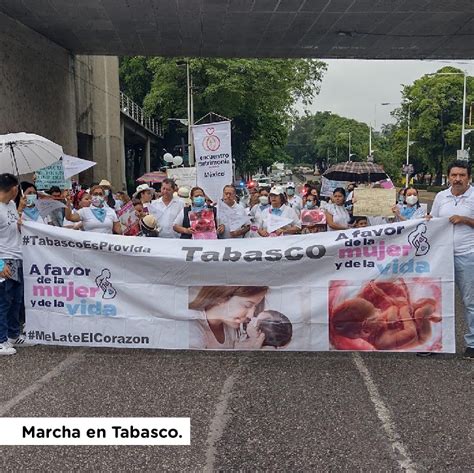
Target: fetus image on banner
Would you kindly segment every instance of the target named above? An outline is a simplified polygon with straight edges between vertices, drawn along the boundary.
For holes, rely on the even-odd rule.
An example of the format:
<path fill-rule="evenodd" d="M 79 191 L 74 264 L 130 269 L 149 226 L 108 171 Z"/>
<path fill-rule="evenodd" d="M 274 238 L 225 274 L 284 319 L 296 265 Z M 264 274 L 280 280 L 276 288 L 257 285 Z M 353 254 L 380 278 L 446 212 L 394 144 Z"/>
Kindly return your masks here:
<path fill-rule="evenodd" d="M 189 307 L 193 316 L 192 324 L 190 328 L 190 348 L 199 349 L 265 349 L 269 350 L 289 348 L 293 341 L 300 347 L 305 343 L 304 323 L 310 318 L 309 311 L 302 302 L 307 295 L 305 290 L 293 288 L 272 288 L 264 286 L 205 286 L 189 289 Z M 301 304 L 294 304 L 297 300 L 301 300 Z"/>
<path fill-rule="evenodd" d="M 358 283 L 353 281 L 331 281 L 329 292 L 329 332 L 332 349 L 341 350 L 419 350 L 442 351 L 441 283 L 438 279 L 420 278 L 406 279 L 400 278 L 391 280 L 379 281 L 372 280 L 359 289 Z"/>

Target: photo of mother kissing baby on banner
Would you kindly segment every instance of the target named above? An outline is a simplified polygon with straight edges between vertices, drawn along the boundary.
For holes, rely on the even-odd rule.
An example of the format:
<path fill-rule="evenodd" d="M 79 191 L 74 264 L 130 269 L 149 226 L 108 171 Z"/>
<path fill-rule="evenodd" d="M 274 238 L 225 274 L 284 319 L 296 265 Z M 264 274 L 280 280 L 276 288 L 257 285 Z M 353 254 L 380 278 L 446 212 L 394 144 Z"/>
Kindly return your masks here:
<path fill-rule="evenodd" d="M 197 349 L 219 349 L 252 350 L 264 349 L 269 350 L 291 349 L 291 345 L 295 345 L 299 350 L 304 342 L 304 324 L 310 322 L 310 312 L 305 310 L 303 304 L 297 305 L 295 297 L 295 290 L 298 294 L 301 300 L 308 296 L 299 288 L 285 287 L 271 288 L 267 286 L 201 286 L 189 288 L 188 308 L 193 312 L 192 326 L 190 328 L 190 348 Z"/>

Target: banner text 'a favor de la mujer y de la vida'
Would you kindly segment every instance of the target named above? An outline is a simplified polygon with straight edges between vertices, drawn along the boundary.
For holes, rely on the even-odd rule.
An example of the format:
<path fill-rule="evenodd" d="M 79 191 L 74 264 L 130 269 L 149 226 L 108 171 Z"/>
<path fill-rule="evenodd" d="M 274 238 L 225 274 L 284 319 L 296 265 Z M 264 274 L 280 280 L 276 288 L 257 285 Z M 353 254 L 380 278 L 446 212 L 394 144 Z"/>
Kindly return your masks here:
<path fill-rule="evenodd" d="M 46 344 L 140 348 L 308 351 L 342 350 L 454 352 L 454 331 L 453 242 L 444 219 L 435 219 L 428 222 L 419 220 L 359 229 L 275 238 L 216 240 L 180 240 L 116 236 L 76 231 L 30 223 L 23 225 L 23 238 L 25 286 L 26 332 L 29 339 Z"/>

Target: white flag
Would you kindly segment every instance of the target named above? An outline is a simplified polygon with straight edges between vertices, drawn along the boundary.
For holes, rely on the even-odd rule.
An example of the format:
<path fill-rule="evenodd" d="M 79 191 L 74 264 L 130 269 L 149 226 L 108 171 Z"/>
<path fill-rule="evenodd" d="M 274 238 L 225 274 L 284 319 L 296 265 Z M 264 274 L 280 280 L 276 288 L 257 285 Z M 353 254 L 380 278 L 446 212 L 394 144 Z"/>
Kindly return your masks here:
<path fill-rule="evenodd" d="M 86 170 L 96 165 L 96 163 L 92 161 L 86 160 L 71 156 L 67 155 L 63 155 L 62 160 L 64 172 L 64 177 L 65 179 L 69 178 Z"/>

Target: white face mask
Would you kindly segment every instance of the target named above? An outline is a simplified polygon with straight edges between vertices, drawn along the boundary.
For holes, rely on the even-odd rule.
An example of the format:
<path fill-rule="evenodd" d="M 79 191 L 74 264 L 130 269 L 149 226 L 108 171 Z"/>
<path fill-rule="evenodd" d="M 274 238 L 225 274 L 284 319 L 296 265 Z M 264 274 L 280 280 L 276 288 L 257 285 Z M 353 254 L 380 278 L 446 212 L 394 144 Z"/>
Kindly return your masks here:
<path fill-rule="evenodd" d="M 269 200 L 268 196 L 260 196 L 259 199 L 260 204 L 263 205 L 268 205 L 269 201 Z"/>
<path fill-rule="evenodd" d="M 406 199 L 405 199 L 408 205 L 415 205 L 418 201 L 418 197 L 414 195 L 410 195 L 412 196 L 407 196 Z"/>
<path fill-rule="evenodd" d="M 91 202 L 93 206 L 97 207 L 101 207 L 104 203 L 104 198 L 100 196 L 92 196 Z"/>

